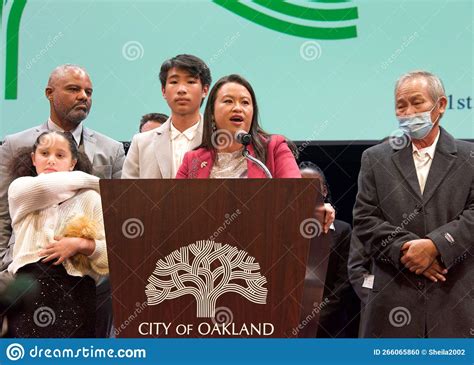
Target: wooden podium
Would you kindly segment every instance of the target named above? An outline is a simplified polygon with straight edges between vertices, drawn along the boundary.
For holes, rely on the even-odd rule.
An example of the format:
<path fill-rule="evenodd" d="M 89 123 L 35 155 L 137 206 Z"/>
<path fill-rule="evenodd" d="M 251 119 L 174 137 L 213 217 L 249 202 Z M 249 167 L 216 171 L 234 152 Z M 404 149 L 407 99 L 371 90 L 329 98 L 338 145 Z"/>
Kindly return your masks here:
<path fill-rule="evenodd" d="M 115 333 L 116 337 L 314 337 L 316 333 L 329 251 L 329 237 L 320 233 L 320 224 L 314 217 L 315 205 L 322 205 L 319 180 L 298 179 L 146 180 L 104 180 L 100 181 L 112 289 Z"/>

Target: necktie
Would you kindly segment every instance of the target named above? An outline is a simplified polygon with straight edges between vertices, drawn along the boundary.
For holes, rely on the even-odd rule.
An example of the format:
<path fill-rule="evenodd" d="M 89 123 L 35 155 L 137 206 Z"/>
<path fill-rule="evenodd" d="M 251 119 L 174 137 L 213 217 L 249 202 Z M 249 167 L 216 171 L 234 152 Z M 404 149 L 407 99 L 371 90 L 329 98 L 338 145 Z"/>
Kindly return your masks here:
<path fill-rule="evenodd" d="M 63 132 L 64 135 L 68 137 L 68 138 L 74 140 L 72 141 L 76 142 L 74 138 L 74 137 L 71 132 L 67 131 Z M 76 144 L 77 146 L 77 143 Z"/>
<path fill-rule="evenodd" d="M 81 138 L 80 143 L 78 147 L 78 148 L 80 152 L 85 153 L 83 142 L 83 139 L 81 135 Z M 64 132 L 64 134 L 70 137 L 76 144 L 77 147 L 77 143 L 72 133 L 68 131 L 66 132 Z"/>

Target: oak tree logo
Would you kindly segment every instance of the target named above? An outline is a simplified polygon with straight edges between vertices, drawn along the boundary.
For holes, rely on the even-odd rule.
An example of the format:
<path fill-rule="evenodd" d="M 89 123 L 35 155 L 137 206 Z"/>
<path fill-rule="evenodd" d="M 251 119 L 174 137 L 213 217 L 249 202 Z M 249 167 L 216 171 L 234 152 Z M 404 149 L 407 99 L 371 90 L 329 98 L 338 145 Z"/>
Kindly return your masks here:
<path fill-rule="evenodd" d="M 256 304 L 266 304 L 267 290 L 264 286 L 268 280 L 259 273 L 260 265 L 246 252 L 229 245 L 207 240 L 202 240 L 174 251 L 163 259 L 159 260 L 153 273 L 148 279 L 148 284 L 145 291 L 147 298 L 148 305 L 157 305 L 166 300 L 174 299 L 186 295 L 193 295 L 197 303 L 197 318 L 214 318 L 217 298 L 226 293 L 237 293 Z"/>

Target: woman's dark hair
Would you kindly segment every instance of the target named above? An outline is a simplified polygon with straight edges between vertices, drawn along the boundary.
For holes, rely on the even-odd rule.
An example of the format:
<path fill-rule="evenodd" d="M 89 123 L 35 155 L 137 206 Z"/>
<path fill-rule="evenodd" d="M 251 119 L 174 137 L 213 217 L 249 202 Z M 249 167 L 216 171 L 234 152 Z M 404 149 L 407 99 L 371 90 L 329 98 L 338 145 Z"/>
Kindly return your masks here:
<path fill-rule="evenodd" d="M 15 159 L 13 159 L 9 167 L 10 175 L 15 179 L 24 176 L 37 176 L 36 170 L 32 162 L 31 153 L 35 152 L 45 136 L 54 134 L 65 138 L 68 143 L 70 150 L 73 159 L 77 160 L 74 170 L 92 174 L 92 165 L 89 159 L 83 152 L 79 151 L 77 144 L 70 133 L 65 133 L 54 131 L 48 131 L 39 135 L 32 147 L 27 147 L 20 149 Z"/>
<path fill-rule="evenodd" d="M 252 137 L 252 144 L 257 158 L 264 163 L 266 162 L 267 147 L 270 137 L 270 135 L 261 128 L 259 124 L 259 117 L 258 106 L 254 90 L 248 81 L 240 75 L 234 74 L 223 77 L 217 81 L 209 93 L 207 102 L 205 108 L 203 119 L 203 137 L 201 145 L 197 148 L 205 148 L 211 151 L 215 159 L 217 155 L 217 149 L 213 142 L 213 137 L 215 122 L 214 114 L 215 104 L 218 92 L 222 86 L 228 83 L 236 83 L 246 88 L 251 96 L 253 107 L 253 116 L 249 133 Z M 292 142 L 287 141 L 288 144 L 293 153 L 296 148 Z"/>
<path fill-rule="evenodd" d="M 322 169 L 317 165 L 312 162 L 308 161 L 304 161 L 299 164 L 299 166 L 300 172 L 307 171 L 320 175 L 324 186 L 325 186 L 327 191 L 327 195 L 325 198 L 325 202 L 330 203 L 332 206 L 332 198 L 330 189 L 325 175 Z"/>

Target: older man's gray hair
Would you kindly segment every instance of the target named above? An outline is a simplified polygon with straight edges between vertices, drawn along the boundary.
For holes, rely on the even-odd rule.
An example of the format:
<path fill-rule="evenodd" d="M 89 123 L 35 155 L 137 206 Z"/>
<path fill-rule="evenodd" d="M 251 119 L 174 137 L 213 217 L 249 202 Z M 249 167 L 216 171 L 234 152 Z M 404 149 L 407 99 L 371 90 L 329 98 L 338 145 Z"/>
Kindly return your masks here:
<path fill-rule="evenodd" d="M 443 84 L 439 77 L 429 72 L 420 70 L 415 70 L 417 71 L 412 71 L 405 74 L 400 77 L 397 81 L 395 87 L 395 95 L 401 85 L 406 81 L 412 79 L 418 78 L 422 78 L 426 80 L 428 85 L 428 91 L 433 101 L 436 102 L 440 97 L 445 96 L 445 92 Z"/>

